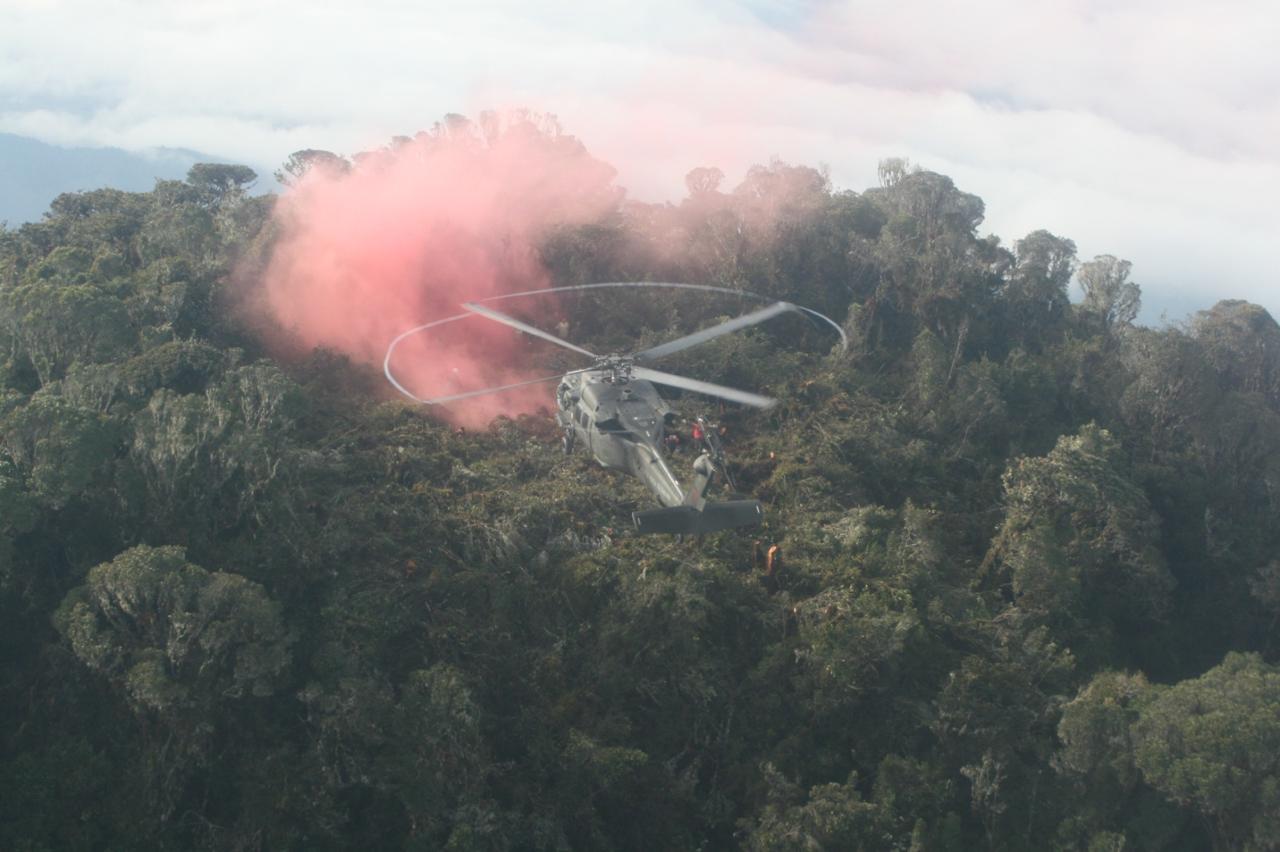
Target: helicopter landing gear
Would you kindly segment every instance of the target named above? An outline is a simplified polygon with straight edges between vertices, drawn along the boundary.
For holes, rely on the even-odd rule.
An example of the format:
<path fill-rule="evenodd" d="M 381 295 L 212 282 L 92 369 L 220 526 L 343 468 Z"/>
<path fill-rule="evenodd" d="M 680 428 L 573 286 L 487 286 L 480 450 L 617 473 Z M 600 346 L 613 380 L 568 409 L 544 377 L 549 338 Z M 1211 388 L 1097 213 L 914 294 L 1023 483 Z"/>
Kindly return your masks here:
<path fill-rule="evenodd" d="M 576 432 L 571 428 L 566 429 L 561 442 L 563 452 L 566 456 L 572 453 L 576 443 Z"/>

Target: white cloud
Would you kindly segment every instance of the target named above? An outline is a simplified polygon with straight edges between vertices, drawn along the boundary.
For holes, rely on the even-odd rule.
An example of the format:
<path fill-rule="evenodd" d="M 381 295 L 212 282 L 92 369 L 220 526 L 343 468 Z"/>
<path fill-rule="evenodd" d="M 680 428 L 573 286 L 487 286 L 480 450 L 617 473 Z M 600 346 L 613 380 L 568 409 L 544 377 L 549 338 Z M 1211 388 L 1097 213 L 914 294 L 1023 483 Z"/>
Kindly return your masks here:
<path fill-rule="evenodd" d="M 1250 297 L 1280 314 L 1268 250 L 1280 221 L 1272 200 L 1280 196 L 1280 107 L 1274 93 L 1280 90 L 1280 10 L 1261 0 L 1222 3 L 980 0 L 964 6 L 904 0 L 835 3 L 633 2 L 484 3 L 457 9 L 399 0 L 365 3 L 104 0 L 95 2 L 9 2 L 0 42 L 0 129 L 63 143 L 190 147 L 271 167 L 302 146 L 352 152 L 425 127 L 443 114 L 519 104 L 556 113 L 643 198 L 678 192 L 688 167 L 717 163 L 732 175 L 769 156 L 828 165 L 837 184 L 858 190 L 872 183 L 878 158 L 900 154 L 946 174 L 987 202 L 988 226 L 1008 242 L 1040 226 L 1074 239 L 1085 256 L 1106 251 L 1130 258 L 1149 303 L 1178 311 L 1225 296 Z"/>

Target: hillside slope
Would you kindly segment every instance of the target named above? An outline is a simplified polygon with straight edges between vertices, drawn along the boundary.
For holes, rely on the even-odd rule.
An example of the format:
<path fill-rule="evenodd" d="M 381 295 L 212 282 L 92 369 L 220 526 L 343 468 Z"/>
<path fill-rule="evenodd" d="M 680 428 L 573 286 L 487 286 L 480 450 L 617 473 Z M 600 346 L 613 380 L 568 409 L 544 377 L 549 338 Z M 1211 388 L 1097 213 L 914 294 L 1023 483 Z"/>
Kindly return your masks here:
<path fill-rule="evenodd" d="M 638 278 L 714 282 L 812 306 L 843 320 L 852 351 L 831 354 L 830 340 L 784 321 L 689 352 L 673 369 L 781 398 L 763 414 L 680 400 L 723 421 L 740 488 L 768 506 L 763 528 L 687 541 L 629 535 L 625 519 L 650 499 L 638 484 L 561 453 L 550 419 L 533 414 L 463 431 L 386 396 L 376 372 L 328 352 L 290 350 L 235 308 L 279 237 L 271 197 L 248 197 L 243 172 L 204 170 L 141 194 L 104 190 L 58 198 L 45 221 L 0 233 L 0 839 L 5 848 L 833 849 L 1270 848 L 1280 816 L 1280 682 L 1274 626 L 1280 614 L 1280 328 L 1260 307 L 1226 300 L 1175 330 L 1134 326 L 1139 293 L 1115 257 L 1078 261 L 1072 242 L 1040 230 L 1008 248 L 978 234 L 983 204 L 940 174 L 900 171 L 863 193 L 835 191 L 815 169 L 762 165 L 730 193 L 699 179 L 681 205 L 618 204 L 601 221 L 543 232 L 539 260 L 558 285 Z M 651 300 L 608 291 L 559 304 L 574 341 L 595 348 L 672 336 L 741 310 L 730 299 Z M 753 540 L 781 546 L 783 569 L 768 577 L 753 557 Z M 527 360 L 556 367 L 555 356 L 530 343 Z M 1066 299 L 1073 274 L 1087 286 L 1082 305 Z"/>

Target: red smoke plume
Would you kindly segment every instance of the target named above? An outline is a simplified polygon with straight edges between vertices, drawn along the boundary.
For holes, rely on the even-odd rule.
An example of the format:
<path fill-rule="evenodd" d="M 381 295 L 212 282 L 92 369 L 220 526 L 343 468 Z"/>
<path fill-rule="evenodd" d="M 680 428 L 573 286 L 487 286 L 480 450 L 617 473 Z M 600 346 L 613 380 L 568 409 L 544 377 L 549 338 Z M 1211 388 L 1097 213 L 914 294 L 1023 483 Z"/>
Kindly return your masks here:
<path fill-rule="evenodd" d="M 477 124 L 456 118 L 412 139 L 399 139 L 390 149 L 358 156 L 352 166 L 341 160 L 317 161 L 283 193 L 274 213 L 280 232 L 266 271 L 261 296 L 270 315 L 306 350 L 323 346 L 380 367 L 388 342 L 410 327 L 461 312 L 459 303 L 504 293 L 551 286 L 535 252 L 538 239 L 552 225 L 592 222 L 619 204 L 621 193 L 613 184 L 614 169 L 592 158 L 577 140 L 562 133 L 554 120 L 521 114 L 501 116 L 486 113 Z M 538 375 L 519 362 L 528 345 L 513 331 L 483 318 L 467 318 L 409 338 L 397 348 L 392 367 L 400 381 L 422 398 L 520 381 Z M 549 403 L 551 388 L 537 385 L 451 406 L 450 418 L 477 426 L 497 415 L 529 412 Z"/>

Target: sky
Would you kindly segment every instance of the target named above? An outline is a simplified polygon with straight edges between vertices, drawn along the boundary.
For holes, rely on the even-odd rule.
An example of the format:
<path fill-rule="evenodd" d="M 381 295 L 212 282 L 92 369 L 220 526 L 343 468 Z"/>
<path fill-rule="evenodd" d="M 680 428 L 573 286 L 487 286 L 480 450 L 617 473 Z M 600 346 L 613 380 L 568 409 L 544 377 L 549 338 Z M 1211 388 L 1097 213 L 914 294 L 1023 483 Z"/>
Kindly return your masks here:
<path fill-rule="evenodd" d="M 859 191 L 875 184 L 878 160 L 896 155 L 948 176 L 986 201 L 987 231 L 1009 243 L 1040 227 L 1076 241 L 1082 258 L 1109 252 L 1134 262 L 1132 278 L 1144 288 L 1144 321 L 1176 320 L 1221 298 L 1250 298 L 1280 317 L 1280 296 L 1272 254 L 1280 226 L 1280 6 L 1269 0 L 1205 2 L 977 0 L 971 2 L 758 0 L 422 3 L 415 0 L 183 0 L 0 0 L 0 130 L 63 145 L 191 148 L 271 170 L 295 150 L 316 147 L 351 154 L 428 127 L 446 114 L 516 107 L 552 113 L 597 156 L 613 164 L 632 198 L 678 199 L 689 168 L 716 164 L 735 182 L 750 164 L 771 159 L 828 167 L 834 186 Z"/>

